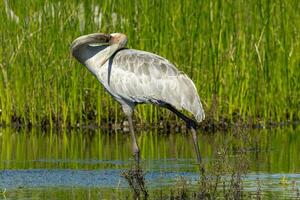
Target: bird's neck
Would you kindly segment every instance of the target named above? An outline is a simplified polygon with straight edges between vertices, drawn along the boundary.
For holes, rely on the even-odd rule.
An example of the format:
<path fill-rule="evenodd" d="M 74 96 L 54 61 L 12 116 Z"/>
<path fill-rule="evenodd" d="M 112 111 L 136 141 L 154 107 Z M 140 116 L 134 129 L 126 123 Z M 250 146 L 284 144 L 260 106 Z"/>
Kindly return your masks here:
<path fill-rule="evenodd" d="M 80 62 L 86 66 L 94 75 L 97 75 L 97 71 L 98 72 L 100 67 L 104 65 L 114 53 L 118 50 L 118 46 L 117 45 L 105 46 L 94 46 L 86 45 L 79 49 L 74 53 L 74 57 Z"/>

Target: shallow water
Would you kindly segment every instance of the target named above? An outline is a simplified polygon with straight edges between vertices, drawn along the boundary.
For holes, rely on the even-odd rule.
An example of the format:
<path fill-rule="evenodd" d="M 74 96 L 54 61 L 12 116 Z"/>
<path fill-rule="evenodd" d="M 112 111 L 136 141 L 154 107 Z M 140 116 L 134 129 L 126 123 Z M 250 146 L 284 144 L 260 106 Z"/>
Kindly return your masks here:
<path fill-rule="evenodd" d="M 44 132 L 34 129 L 29 131 L 23 130 L 18 131 L 6 128 L 0 130 L 0 199 L 67 199 L 124 198 L 131 195 L 126 181 L 121 177 L 121 173 L 132 166 L 133 161 L 131 157 L 130 139 L 127 132 L 106 132 L 102 130 L 80 130 L 56 132 Z M 243 187 L 245 191 L 254 195 L 260 190 L 264 198 L 299 198 L 300 180 L 300 137 L 300 128 L 287 127 L 282 129 L 264 130 L 253 130 L 243 134 L 242 138 L 235 133 L 199 134 L 200 149 L 207 169 L 212 169 L 213 163 L 217 158 L 218 153 L 225 147 L 228 151 L 228 157 L 233 163 L 240 154 L 238 148 L 243 147 L 243 152 L 249 161 L 249 169 L 243 179 Z M 167 190 L 174 187 L 182 176 L 191 185 L 196 185 L 199 177 L 195 163 L 195 156 L 191 138 L 189 134 L 181 133 L 164 134 L 153 130 L 151 131 L 144 131 L 138 134 L 138 142 L 141 148 L 142 164 L 143 168 L 146 173 L 146 185 L 150 192 L 163 188 Z"/>

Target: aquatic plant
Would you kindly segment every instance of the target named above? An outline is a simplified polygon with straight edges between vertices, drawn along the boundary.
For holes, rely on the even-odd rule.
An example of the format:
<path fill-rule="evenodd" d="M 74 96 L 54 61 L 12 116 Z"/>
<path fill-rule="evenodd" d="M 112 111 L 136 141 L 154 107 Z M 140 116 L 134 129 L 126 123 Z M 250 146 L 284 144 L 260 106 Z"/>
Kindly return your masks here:
<path fill-rule="evenodd" d="M 159 54 L 167 58 L 194 80 L 204 105 L 208 120 L 221 120 L 236 121 L 240 119 L 249 123 L 275 122 L 299 119 L 300 79 L 299 61 L 300 57 L 300 4 L 298 0 L 284 1 L 255 0 L 251 1 L 216 1 L 204 0 L 200 2 L 196 0 L 185 2 L 169 0 L 163 1 L 150 1 L 143 0 L 138 2 L 130 0 L 96 2 L 92 1 L 74 2 L 69 1 L 63 2 L 36 1 L 30 0 L 25 3 L 21 1 L 12 2 L 5 0 L 0 2 L 0 43 L 0 124 L 9 124 L 13 122 L 23 125 L 59 126 L 64 127 L 90 124 L 103 125 L 123 121 L 123 116 L 119 107 L 88 72 L 70 57 L 69 46 L 73 39 L 80 35 L 93 32 L 122 32 L 128 35 L 130 48 L 141 49 Z M 137 114 L 140 121 L 158 124 L 161 118 L 174 119 L 173 115 L 164 110 L 159 110 L 153 106 L 139 106 Z"/>
<path fill-rule="evenodd" d="M 139 199 L 142 197 L 144 198 L 142 199 L 147 199 L 149 195 L 146 187 L 145 180 L 145 175 L 141 165 L 137 164 L 134 164 L 130 169 L 123 171 L 121 175 L 127 182 L 129 186 L 133 193 L 133 198 L 135 199 Z M 142 196 L 141 197 L 141 192 L 144 195 Z"/>

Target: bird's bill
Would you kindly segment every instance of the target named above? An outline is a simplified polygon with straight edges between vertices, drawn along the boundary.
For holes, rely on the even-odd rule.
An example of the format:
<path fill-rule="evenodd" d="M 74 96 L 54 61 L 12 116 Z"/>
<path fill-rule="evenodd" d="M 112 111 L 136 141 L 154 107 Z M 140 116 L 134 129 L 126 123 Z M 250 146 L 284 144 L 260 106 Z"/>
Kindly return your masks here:
<path fill-rule="evenodd" d="M 90 38 L 88 40 L 92 41 L 91 42 L 90 44 L 99 44 L 108 45 L 112 37 L 111 35 L 102 33 L 93 33 L 95 34 L 86 35 Z"/>
<path fill-rule="evenodd" d="M 84 35 L 77 38 L 72 42 L 71 47 L 72 51 L 83 45 L 99 46 L 100 45 L 118 45 L 120 48 L 125 46 L 127 43 L 127 37 L 125 34 L 119 33 L 106 34 L 104 33 L 91 33 L 93 34 Z"/>
<path fill-rule="evenodd" d="M 111 39 L 112 36 L 108 34 L 100 33 L 91 33 L 93 34 L 84 35 L 77 38 L 73 41 L 71 45 L 71 49 L 74 50 L 80 46 L 83 45 L 109 45 L 109 43 Z"/>

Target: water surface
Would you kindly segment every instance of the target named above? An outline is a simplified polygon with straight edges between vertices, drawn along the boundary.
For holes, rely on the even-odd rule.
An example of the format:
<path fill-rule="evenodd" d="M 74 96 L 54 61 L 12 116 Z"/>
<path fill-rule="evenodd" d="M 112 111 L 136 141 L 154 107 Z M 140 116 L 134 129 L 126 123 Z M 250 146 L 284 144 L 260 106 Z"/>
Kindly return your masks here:
<path fill-rule="evenodd" d="M 55 131 L 43 132 L 36 129 L 17 131 L 13 129 L 6 128 L 0 130 L 0 188 L 3 192 L 0 198 L 7 199 L 70 199 L 121 198 L 130 196 L 130 191 L 127 182 L 119 175 L 132 166 L 133 162 L 131 155 L 130 140 L 129 134 L 123 131 L 109 132 L 102 130 L 92 130 Z M 199 141 L 201 152 L 208 170 L 213 169 L 215 161 L 222 150 L 226 149 L 229 161 L 233 163 L 243 155 L 249 165 L 249 169 L 243 179 L 244 190 L 254 195 L 260 190 L 266 199 L 276 196 L 278 198 L 295 198 L 299 195 L 300 179 L 300 141 L 300 128 L 290 127 L 267 130 L 243 130 L 241 135 L 233 131 L 229 133 L 199 134 Z M 167 134 L 153 130 L 141 132 L 137 134 L 143 160 L 142 165 L 146 175 L 146 185 L 151 192 L 163 188 L 167 190 L 174 187 L 182 177 L 191 185 L 196 185 L 199 178 L 191 136 L 185 133 L 175 133 Z M 230 177 L 230 174 L 224 175 Z"/>

